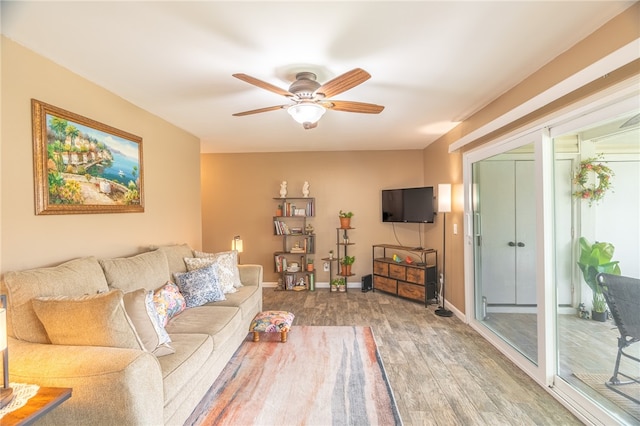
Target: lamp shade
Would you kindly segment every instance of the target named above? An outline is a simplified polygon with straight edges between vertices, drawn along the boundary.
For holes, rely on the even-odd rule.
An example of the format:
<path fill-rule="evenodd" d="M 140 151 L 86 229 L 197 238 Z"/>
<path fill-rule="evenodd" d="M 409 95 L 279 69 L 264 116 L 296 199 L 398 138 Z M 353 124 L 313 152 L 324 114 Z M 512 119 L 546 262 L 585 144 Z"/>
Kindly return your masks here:
<path fill-rule="evenodd" d="M 238 237 L 234 237 L 234 238 L 232 241 L 231 249 L 234 250 L 235 250 L 239 253 L 242 253 L 243 251 L 243 240 L 239 238 L 239 235 Z"/>
<path fill-rule="evenodd" d="M 438 212 L 444 213 L 451 212 L 451 184 L 438 184 Z"/>
<path fill-rule="evenodd" d="M 310 123 L 312 124 L 317 122 L 323 115 L 327 110 L 323 107 L 315 103 L 299 103 L 288 108 L 287 111 L 293 118 L 297 122 L 301 124 Z"/>

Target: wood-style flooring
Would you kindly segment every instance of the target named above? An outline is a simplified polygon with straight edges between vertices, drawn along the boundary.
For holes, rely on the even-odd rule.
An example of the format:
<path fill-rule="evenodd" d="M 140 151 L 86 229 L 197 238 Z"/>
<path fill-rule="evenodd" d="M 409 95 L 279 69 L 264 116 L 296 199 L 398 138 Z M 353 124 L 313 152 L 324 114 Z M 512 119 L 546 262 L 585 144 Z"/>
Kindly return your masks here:
<path fill-rule="evenodd" d="M 288 310 L 296 315 L 293 325 L 331 326 L 336 325 L 352 325 L 372 327 L 404 425 L 581 425 L 580 421 L 550 395 L 470 327 L 455 317 L 447 318 L 434 315 L 435 305 L 425 308 L 422 304 L 402 299 L 380 292 L 362 292 L 358 289 L 351 289 L 346 293 L 330 293 L 328 289 L 320 288 L 313 292 L 276 291 L 272 288 L 263 288 L 263 310 Z"/>

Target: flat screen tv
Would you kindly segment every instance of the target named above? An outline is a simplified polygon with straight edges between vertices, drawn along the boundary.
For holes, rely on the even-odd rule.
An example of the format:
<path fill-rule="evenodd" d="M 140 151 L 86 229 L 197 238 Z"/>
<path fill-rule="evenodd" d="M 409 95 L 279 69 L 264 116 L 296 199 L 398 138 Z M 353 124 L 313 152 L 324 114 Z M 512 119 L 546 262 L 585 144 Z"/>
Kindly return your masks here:
<path fill-rule="evenodd" d="M 388 222 L 419 223 L 434 223 L 433 187 L 419 187 L 417 188 L 406 188 L 382 190 L 382 222 Z"/>

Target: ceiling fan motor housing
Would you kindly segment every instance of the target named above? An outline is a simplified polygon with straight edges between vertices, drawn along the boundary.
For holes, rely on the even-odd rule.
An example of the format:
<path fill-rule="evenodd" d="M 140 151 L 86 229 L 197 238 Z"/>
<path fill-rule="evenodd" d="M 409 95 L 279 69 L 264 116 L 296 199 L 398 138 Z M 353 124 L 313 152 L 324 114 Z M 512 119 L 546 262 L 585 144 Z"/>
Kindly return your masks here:
<path fill-rule="evenodd" d="M 312 99 L 316 90 L 321 86 L 316 80 L 316 75 L 311 72 L 300 72 L 296 74 L 296 80 L 291 84 L 289 88 L 289 92 L 295 94 L 298 98 L 303 99 Z"/>

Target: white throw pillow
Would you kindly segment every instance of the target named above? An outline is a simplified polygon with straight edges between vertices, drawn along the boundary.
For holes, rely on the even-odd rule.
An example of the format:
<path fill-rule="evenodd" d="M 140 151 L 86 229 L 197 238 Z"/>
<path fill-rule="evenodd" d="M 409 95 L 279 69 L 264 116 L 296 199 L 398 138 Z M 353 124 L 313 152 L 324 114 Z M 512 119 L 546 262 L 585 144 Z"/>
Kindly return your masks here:
<path fill-rule="evenodd" d="M 215 268 L 219 283 L 222 289 L 224 294 L 233 293 L 237 291 L 233 284 L 234 284 L 232 277 L 228 274 L 218 258 L 183 258 L 188 271 L 192 271 L 204 268 L 205 267 L 212 266 Z"/>
<path fill-rule="evenodd" d="M 217 259 L 219 272 L 224 277 L 223 280 L 230 280 L 233 284 L 233 288 L 238 288 L 243 287 L 240 277 L 238 266 L 238 252 L 234 250 L 232 251 L 213 253 L 207 253 L 198 251 L 194 251 L 195 258 L 204 258 Z"/>

